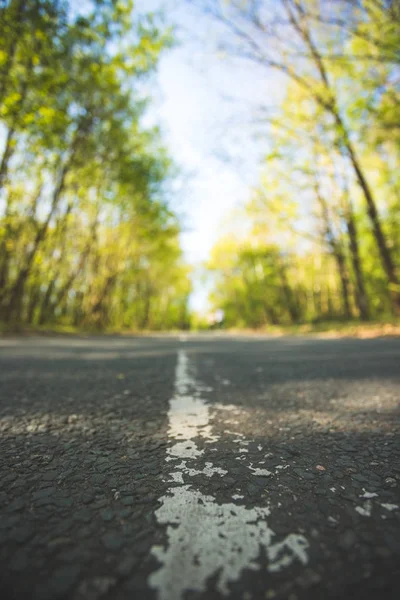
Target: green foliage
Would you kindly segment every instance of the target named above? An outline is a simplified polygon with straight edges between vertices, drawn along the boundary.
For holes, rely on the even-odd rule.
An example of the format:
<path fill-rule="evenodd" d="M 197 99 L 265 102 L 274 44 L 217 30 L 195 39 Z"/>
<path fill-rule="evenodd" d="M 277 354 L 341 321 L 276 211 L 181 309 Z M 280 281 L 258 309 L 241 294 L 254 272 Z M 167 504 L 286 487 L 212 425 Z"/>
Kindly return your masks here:
<path fill-rule="evenodd" d="M 1 9 L 0 58 L 0 123 L 3 145 L 0 165 L 0 318 L 5 321 L 37 325 L 56 324 L 93 327 L 162 328 L 182 327 L 188 324 L 187 306 L 190 289 L 189 276 L 179 245 L 179 222 L 166 204 L 164 191 L 173 172 L 173 165 L 162 143 L 157 128 L 145 129 L 141 122 L 149 101 L 142 98 L 141 81 L 153 71 L 160 55 L 172 42 L 171 34 L 154 15 L 137 18 L 132 0 L 97 0 L 85 6 L 85 15 L 72 11 L 67 1 L 33 0 L 11 0 Z"/>
<path fill-rule="evenodd" d="M 276 3 L 251 1 L 244 3 L 228 3 L 228 15 L 219 16 L 227 24 L 228 40 L 227 49 L 265 66 L 268 71 L 279 71 L 287 76 L 287 94 L 268 123 L 270 148 L 264 162 L 259 185 L 250 198 L 245 211 L 251 233 L 246 239 L 231 239 L 218 244 L 209 265 L 215 286 L 212 298 L 213 307 L 224 309 L 227 326 L 251 326 L 359 318 L 363 320 L 389 318 L 400 311 L 400 189 L 399 185 L 400 95 L 399 81 L 400 15 L 398 4 L 370 0 L 354 3 L 346 1 L 284 0 Z"/>

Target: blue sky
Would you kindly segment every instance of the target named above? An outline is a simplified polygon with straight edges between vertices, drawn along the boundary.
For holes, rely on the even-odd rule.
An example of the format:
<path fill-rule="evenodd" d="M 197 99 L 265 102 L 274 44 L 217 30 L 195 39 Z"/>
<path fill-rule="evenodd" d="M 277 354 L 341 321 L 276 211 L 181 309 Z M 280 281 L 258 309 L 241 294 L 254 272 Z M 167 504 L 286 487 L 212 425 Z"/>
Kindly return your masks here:
<path fill-rule="evenodd" d="M 162 57 L 156 78 L 156 101 L 152 109 L 155 120 L 161 123 L 169 150 L 182 172 L 174 206 L 182 217 L 184 228 L 182 243 L 186 258 L 192 264 L 197 267 L 208 258 L 211 249 L 222 232 L 223 225 L 235 207 L 242 205 L 249 196 L 251 186 L 257 183 L 260 157 L 267 149 L 267 142 L 254 135 L 256 128 L 253 123 L 258 106 L 273 103 L 283 89 L 261 68 L 224 56 L 217 48 L 223 34 L 222 30 L 191 3 L 181 0 L 138 0 L 136 6 L 140 11 L 163 10 L 167 22 L 176 26 L 179 44 Z M 194 309 L 205 312 L 207 305 L 207 287 L 197 276 L 191 302 Z M 155 91 L 151 86 L 150 92 L 153 96 Z"/>

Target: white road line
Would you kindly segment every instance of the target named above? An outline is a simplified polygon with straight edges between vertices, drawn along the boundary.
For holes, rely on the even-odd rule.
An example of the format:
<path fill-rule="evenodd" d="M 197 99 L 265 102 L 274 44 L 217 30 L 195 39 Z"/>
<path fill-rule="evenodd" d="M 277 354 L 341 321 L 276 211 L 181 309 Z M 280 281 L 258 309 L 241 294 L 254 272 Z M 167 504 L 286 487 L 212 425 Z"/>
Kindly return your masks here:
<path fill-rule="evenodd" d="M 159 523 L 166 526 L 167 543 L 165 547 L 155 546 L 150 550 L 160 563 L 160 567 L 150 575 L 148 583 L 157 593 L 159 600 L 181 600 L 188 589 L 204 593 L 209 576 L 216 576 L 216 586 L 221 594 L 228 595 L 230 583 L 239 580 L 244 569 L 260 570 L 259 561 L 260 549 L 264 547 L 268 560 L 268 570 L 275 573 L 297 560 L 304 564 L 308 561 L 308 543 L 304 535 L 290 534 L 281 542 L 273 543 L 274 533 L 266 522 L 271 510 L 269 506 L 248 508 L 232 503 L 218 504 L 215 498 L 193 488 L 191 477 L 202 474 L 208 477 L 223 476 L 228 472 L 208 461 L 203 468 L 196 468 L 196 462 L 206 451 L 199 448 L 196 442 L 199 438 L 216 441 L 219 436 L 213 435 L 211 426 L 212 406 L 200 397 L 201 387 L 190 372 L 192 367 L 184 350 L 179 353 L 176 370 L 175 389 L 168 413 L 169 423 L 169 437 L 175 442 L 167 451 L 166 461 L 171 465 L 170 482 L 174 485 L 168 489 L 167 494 L 159 499 L 161 505 L 155 514 Z M 233 500 L 241 500 L 241 495 L 235 493 Z M 185 459 L 178 463 L 176 459 Z"/>
<path fill-rule="evenodd" d="M 399 506 L 395 504 L 387 503 L 381 503 L 381 506 L 387 510 L 389 511 L 393 511 L 399 509 Z"/>
<path fill-rule="evenodd" d="M 355 509 L 359 514 L 366 517 L 370 517 L 372 512 L 372 504 L 371 500 L 366 500 L 363 506 L 356 506 Z"/>

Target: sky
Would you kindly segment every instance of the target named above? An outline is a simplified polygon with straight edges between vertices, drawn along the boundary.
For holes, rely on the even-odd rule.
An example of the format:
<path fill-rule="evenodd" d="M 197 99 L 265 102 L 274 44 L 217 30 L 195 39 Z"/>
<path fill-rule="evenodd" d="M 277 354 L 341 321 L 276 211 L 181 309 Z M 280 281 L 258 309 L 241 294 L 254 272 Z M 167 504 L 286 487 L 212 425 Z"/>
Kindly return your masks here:
<path fill-rule="evenodd" d="M 181 173 L 178 179 L 173 207 L 181 217 L 183 225 L 182 244 L 186 260 L 195 267 L 194 288 L 191 300 L 191 307 L 198 312 L 207 312 L 208 287 L 198 275 L 200 267 L 207 259 L 213 246 L 221 234 L 225 223 L 234 209 L 244 204 L 258 180 L 260 159 L 267 150 L 266 141 L 254 134 L 263 129 L 253 124 L 259 105 L 271 102 L 281 93 L 281 86 L 260 68 L 225 56 L 218 49 L 222 30 L 190 2 L 183 0 L 137 0 L 136 5 L 139 11 L 163 10 L 166 22 L 177 27 L 178 44 L 161 58 L 155 84 L 157 89 L 150 116 L 161 124 L 167 146 Z M 153 97 L 156 90 L 152 86 L 149 90 Z"/>

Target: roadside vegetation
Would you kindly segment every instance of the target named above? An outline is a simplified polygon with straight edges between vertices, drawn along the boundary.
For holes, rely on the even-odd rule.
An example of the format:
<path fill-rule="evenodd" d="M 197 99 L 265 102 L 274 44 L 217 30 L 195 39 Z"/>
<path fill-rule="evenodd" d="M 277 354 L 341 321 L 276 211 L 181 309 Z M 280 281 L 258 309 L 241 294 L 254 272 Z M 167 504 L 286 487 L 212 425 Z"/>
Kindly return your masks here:
<path fill-rule="evenodd" d="M 223 45 L 226 53 L 264 69 L 266 77 L 283 77 L 287 87 L 282 102 L 272 106 L 266 94 L 266 106 L 261 108 L 262 122 L 268 133 L 266 142 L 268 146 L 258 186 L 253 190 L 240 218 L 240 233 L 229 232 L 217 244 L 208 265 L 214 282 L 213 305 L 224 310 L 226 327 L 292 326 L 303 322 L 318 330 L 318 323 L 342 323 L 392 320 L 400 311 L 399 261 L 400 257 L 400 4 L 381 0 L 338 0 L 334 2 L 310 0 L 283 0 L 276 2 L 250 0 L 246 2 L 230 2 L 222 10 L 217 2 L 206 2 L 208 12 L 224 27 Z"/>
<path fill-rule="evenodd" d="M 0 22 L 0 316 L 4 328 L 56 326 L 78 328 L 154 328 L 185 327 L 187 323 L 187 304 L 190 288 L 188 269 L 183 260 L 179 240 L 180 224 L 167 203 L 168 183 L 174 168 L 157 128 L 144 128 L 143 121 L 149 102 L 144 85 L 156 67 L 160 54 L 172 44 L 171 34 L 153 15 L 137 17 L 133 1 L 95 0 L 83 3 L 47 0 L 10 0 L 1 3 Z"/>

